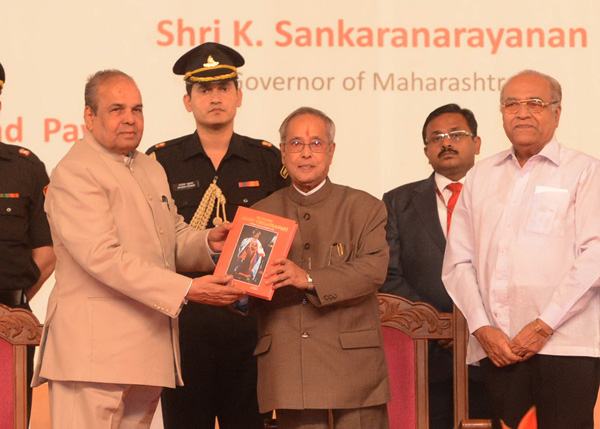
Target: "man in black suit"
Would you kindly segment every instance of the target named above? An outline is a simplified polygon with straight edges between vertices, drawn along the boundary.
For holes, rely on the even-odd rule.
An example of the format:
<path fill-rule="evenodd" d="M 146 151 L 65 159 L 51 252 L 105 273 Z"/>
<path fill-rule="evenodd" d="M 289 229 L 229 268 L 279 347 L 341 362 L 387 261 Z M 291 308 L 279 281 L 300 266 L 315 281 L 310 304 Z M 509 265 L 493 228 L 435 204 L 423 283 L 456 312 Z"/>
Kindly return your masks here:
<path fill-rule="evenodd" d="M 386 281 L 380 291 L 401 296 L 415 302 L 427 302 L 442 312 L 453 312 L 453 304 L 442 283 L 441 272 L 447 234 L 449 230 L 452 211 L 466 173 L 474 164 L 475 155 L 479 154 L 481 141 L 477 133 L 477 122 L 472 112 L 455 104 L 447 104 L 432 111 L 424 122 L 422 133 L 425 154 L 434 171 L 427 179 L 403 185 L 384 194 L 383 199 L 389 212 L 386 230 L 390 251 L 390 261 Z M 451 343 L 431 343 L 429 354 L 430 428 L 447 429 L 453 427 L 453 376 Z M 474 418 L 489 418 L 483 385 L 471 368 L 470 397 L 470 416 Z"/>

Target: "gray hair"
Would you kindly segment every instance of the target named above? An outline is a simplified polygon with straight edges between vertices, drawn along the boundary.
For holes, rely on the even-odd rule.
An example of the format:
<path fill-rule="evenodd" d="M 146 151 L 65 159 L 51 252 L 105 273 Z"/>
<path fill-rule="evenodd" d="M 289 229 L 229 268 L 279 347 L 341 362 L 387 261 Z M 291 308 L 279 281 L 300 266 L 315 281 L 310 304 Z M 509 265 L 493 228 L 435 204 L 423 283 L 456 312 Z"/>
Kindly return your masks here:
<path fill-rule="evenodd" d="M 135 83 L 132 77 L 119 70 L 113 69 L 99 71 L 89 77 L 85 86 L 84 97 L 86 107 L 90 107 L 95 114 L 97 114 L 98 106 L 98 102 L 97 95 L 99 86 L 116 77 L 121 77 L 129 79 L 131 82 Z"/>
<path fill-rule="evenodd" d="M 316 116 L 322 119 L 325 123 L 328 143 L 334 142 L 335 134 L 335 125 L 333 121 L 323 112 L 317 109 L 305 106 L 303 106 L 295 110 L 286 117 L 279 128 L 280 140 L 281 143 L 285 143 L 287 138 L 287 128 L 292 119 L 299 116 L 308 114 Z"/>
<path fill-rule="evenodd" d="M 562 89 L 560 83 L 554 78 L 546 74 L 533 70 L 524 70 L 509 78 L 502 86 L 500 93 L 500 102 L 503 103 L 504 97 L 505 88 L 514 78 L 525 75 L 531 75 L 540 77 L 546 80 L 551 86 L 551 102 L 559 102 L 551 107 L 554 111 L 561 102 L 562 100 Z"/>

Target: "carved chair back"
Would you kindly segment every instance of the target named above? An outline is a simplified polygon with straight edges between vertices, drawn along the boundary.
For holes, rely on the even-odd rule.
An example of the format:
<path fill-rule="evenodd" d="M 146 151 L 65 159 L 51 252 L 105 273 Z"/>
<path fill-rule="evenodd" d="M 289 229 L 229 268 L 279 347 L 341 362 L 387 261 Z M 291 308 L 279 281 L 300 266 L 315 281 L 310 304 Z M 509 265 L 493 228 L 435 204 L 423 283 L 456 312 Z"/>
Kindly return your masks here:
<path fill-rule="evenodd" d="M 428 340 L 449 340 L 453 338 L 452 325 L 452 314 L 446 313 L 440 313 L 427 303 L 414 303 L 406 299 L 394 295 L 379 293 L 380 319 L 381 321 L 391 389 L 392 399 L 388 406 L 391 428 L 406 428 L 427 429 L 429 425 L 428 398 Z"/>
<path fill-rule="evenodd" d="M 491 428 L 491 422 L 487 420 L 468 420 L 468 367 L 466 363 L 466 353 L 469 334 L 466 321 L 456 306 L 453 313 L 440 313 L 430 305 L 425 303 L 414 303 L 404 298 L 380 292 L 379 297 L 380 315 L 392 395 L 392 399 L 388 406 L 391 429 L 406 428 L 427 429 L 429 425 L 428 384 L 428 340 L 453 340 L 454 380 L 454 427 L 462 429 L 482 429 Z"/>
<path fill-rule="evenodd" d="M 27 346 L 38 345 L 41 338 L 42 326 L 37 319 L 30 311 L 23 309 L 13 309 L 0 303 L 0 399 L 0 428 L 26 429 L 27 423 Z"/>

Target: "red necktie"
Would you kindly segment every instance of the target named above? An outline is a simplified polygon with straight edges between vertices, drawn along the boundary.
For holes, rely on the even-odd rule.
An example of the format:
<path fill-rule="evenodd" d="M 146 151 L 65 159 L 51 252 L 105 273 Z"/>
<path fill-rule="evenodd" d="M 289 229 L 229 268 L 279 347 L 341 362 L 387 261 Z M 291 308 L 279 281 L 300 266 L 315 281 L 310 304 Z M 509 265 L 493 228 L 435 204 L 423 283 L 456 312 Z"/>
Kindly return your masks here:
<path fill-rule="evenodd" d="M 451 183 L 446 186 L 452 193 L 448 201 L 447 208 L 447 232 L 449 235 L 449 231 L 451 222 L 452 214 L 459 196 L 461 190 L 464 184 L 456 182 L 458 183 Z"/>

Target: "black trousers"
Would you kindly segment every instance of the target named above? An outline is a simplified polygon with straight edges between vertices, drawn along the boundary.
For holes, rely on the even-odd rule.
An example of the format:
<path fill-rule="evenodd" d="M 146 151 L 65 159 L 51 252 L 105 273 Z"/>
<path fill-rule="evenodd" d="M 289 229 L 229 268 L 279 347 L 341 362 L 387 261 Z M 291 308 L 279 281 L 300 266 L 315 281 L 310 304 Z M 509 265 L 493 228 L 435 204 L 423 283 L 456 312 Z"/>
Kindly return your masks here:
<path fill-rule="evenodd" d="M 428 362 L 429 380 L 429 429 L 452 429 L 454 425 L 454 402 L 453 355 L 434 341 L 429 341 L 429 358 Z M 469 417 L 475 419 L 491 419 L 491 414 L 488 402 L 487 395 L 479 367 L 469 365 Z"/>
<path fill-rule="evenodd" d="M 214 428 L 215 416 L 219 421 L 219 426 L 223 429 L 246 429 L 263 428 L 264 417 L 259 414 L 256 388 L 257 378 L 257 362 L 253 353 L 257 340 L 257 314 L 246 317 L 229 312 L 227 309 L 190 302 L 183 308 L 179 318 L 182 373 L 184 385 L 173 389 L 164 389 L 162 396 L 163 421 L 166 429 L 192 429 Z"/>
<path fill-rule="evenodd" d="M 429 384 L 429 429 L 452 429 L 454 426 L 454 384 L 452 379 L 448 380 Z M 469 380 L 469 418 L 474 419 L 490 419 L 491 415 L 485 386 L 482 381 L 471 378 Z M 470 367 L 468 372 L 478 371 L 479 368 Z"/>
<path fill-rule="evenodd" d="M 489 359 L 481 360 L 481 367 L 489 398 L 493 419 L 493 429 L 500 428 L 500 418 L 511 428 L 516 428 L 526 412 L 535 404 L 539 429 L 563 429 L 568 428 L 593 429 L 594 425 L 593 412 L 600 383 L 600 358 L 561 356 L 537 355 L 526 361 L 500 368 L 495 366 Z"/>

